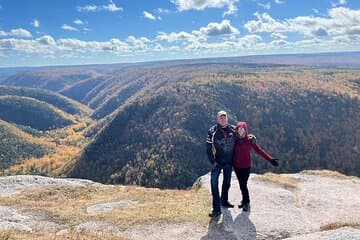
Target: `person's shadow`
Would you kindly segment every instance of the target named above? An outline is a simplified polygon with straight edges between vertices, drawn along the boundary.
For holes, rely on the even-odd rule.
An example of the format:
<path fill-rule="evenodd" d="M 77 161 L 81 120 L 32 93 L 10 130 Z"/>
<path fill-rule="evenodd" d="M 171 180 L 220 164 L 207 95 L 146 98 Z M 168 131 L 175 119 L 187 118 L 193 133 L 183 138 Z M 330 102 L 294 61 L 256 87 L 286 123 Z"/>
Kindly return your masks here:
<path fill-rule="evenodd" d="M 256 229 L 254 225 L 249 218 L 250 212 L 243 212 L 240 214 L 233 220 L 232 216 L 229 210 L 223 207 L 222 211 L 223 215 L 223 219 L 211 219 L 209 223 L 207 235 L 203 236 L 201 240 L 243 240 L 256 240 Z"/>

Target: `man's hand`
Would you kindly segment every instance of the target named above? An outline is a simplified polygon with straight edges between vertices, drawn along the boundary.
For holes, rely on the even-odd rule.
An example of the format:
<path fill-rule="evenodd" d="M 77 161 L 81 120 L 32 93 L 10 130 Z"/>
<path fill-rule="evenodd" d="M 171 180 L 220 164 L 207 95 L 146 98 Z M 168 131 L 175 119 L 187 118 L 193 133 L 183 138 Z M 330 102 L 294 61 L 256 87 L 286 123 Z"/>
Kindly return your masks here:
<path fill-rule="evenodd" d="M 272 158 L 270 161 L 271 164 L 276 167 L 279 166 L 279 159 L 275 158 Z"/>

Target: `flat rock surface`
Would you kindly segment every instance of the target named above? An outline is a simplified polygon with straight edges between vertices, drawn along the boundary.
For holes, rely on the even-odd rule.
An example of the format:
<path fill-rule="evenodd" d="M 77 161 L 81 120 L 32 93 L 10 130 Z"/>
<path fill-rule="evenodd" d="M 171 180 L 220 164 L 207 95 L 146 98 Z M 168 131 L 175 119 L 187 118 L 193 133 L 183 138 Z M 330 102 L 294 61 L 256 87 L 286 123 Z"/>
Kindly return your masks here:
<path fill-rule="evenodd" d="M 223 223 L 219 226 L 215 224 L 209 224 L 209 236 L 202 239 L 214 239 L 223 235 L 227 235 L 229 239 L 282 239 L 314 232 L 319 232 L 320 228 L 329 224 L 344 223 L 360 223 L 360 188 L 360 178 L 344 178 L 307 174 L 280 174 L 283 178 L 291 180 L 292 185 L 289 186 L 270 181 L 263 180 L 262 175 L 251 174 L 248 184 L 251 202 L 251 211 L 246 213 L 237 208 L 223 210 Z M 235 175 L 233 173 L 231 187 L 229 193 L 229 201 L 237 206 L 241 201 L 241 192 Z M 206 188 L 210 191 L 210 173 L 201 178 L 197 183 Z M 360 235 L 358 230 L 354 230 L 353 234 L 360 239 Z M 348 239 L 335 237 L 332 239 Z M 220 184 L 222 180 L 220 175 Z"/>
<path fill-rule="evenodd" d="M 161 222 L 156 222 L 145 225 L 135 225 L 126 230 L 118 228 L 108 222 L 92 221 L 81 223 L 74 228 L 78 232 L 85 231 L 97 233 L 110 233 L 116 236 L 126 236 L 132 239 L 147 240 L 174 239 L 205 240 L 214 239 L 247 240 L 264 239 L 287 239 L 291 240 L 314 239 L 326 240 L 351 239 L 360 239 L 360 230 L 350 226 L 360 223 L 360 179 L 355 177 L 339 177 L 308 174 L 301 173 L 299 174 L 282 174 L 277 176 L 286 182 L 271 181 L 262 175 L 251 174 L 248 185 L 251 199 L 251 212 L 244 212 L 236 207 L 232 209 L 222 209 L 222 217 L 214 220 L 209 219 L 209 224 L 205 227 L 192 223 L 172 224 Z M 15 209 L 9 206 L 0 206 L 0 231 L 5 231 L 11 229 L 16 229 L 24 231 L 39 231 L 56 233 L 61 235 L 71 230 L 43 212 L 26 211 L 26 209 Z M 59 179 L 36 176 L 12 176 L 8 177 L 0 177 L 0 197 L 6 197 L 20 192 L 26 188 L 37 188 L 53 186 L 86 186 L 94 184 L 100 187 L 104 185 L 87 180 L 69 179 Z M 86 211 L 91 214 L 110 210 L 116 207 L 126 207 L 137 203 L 129 199 L 117 202 L 105 202 L 89 206 Z M 229 196 L 229 201 L 237 206 L 241 201 L 240 189 L 235 175 L 233 175 Z M 208 174 L 198 179 L 196 185 L 210 190 L 210 175 Z M 327 231 L 320 231 L 327 226 L 336 226 Z M 349 225 L 348 227 L 335 227 Z M 222 180 L 220 175 L 220 184 Z"/>

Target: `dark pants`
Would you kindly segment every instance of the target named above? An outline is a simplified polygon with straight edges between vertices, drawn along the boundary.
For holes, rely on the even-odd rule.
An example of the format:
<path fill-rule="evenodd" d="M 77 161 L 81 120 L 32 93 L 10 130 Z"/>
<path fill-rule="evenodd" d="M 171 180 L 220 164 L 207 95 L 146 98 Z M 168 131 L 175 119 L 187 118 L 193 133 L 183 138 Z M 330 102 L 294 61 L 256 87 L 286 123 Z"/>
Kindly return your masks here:
<path fill-rule="evenodd" d="M 217 212 L 221 212 L 221 207 L 220 209 L 221 202 L 227 202 L 228 200 L 228 192 L 230 187 L 231 179 L 232 168 L 232 164 L 224 164 L 222 165 L 218 165 L 212 170 L 211 175 L 211 189 L 213 200 L 213 211 Z M 223 171 L 223 181 L 222 186 L 221 199 L 219 193 L 218 184 L 219 176 L 221 172 L 222 169 Z"/>
<path fill-rule="evenodd" d="M 249 178 L 250 172 L 250 168 L 238 168 L 234 167 L 235 172 L 240 186 L 240 188 L 242 195 L 242 203 L 250 203 L 249 192 L 247 187 L 247 183 Z"/>

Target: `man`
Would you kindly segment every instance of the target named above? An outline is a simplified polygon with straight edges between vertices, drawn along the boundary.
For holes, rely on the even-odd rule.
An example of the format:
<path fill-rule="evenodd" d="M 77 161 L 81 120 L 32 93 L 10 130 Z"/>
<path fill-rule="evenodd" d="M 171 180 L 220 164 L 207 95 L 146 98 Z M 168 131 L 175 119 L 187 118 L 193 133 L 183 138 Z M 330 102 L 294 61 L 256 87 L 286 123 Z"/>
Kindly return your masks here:
<path fill-rule="evenodd" d="M 208 158 L 212 165 L 211 178 L 211 189 L 213 201 L 213 209 L 209 216 L 215 218 L 221 215 L 221 206 L 228 208 L 232 208 L 235 206 L 228 202 L 228 192 L 230 187 L 232 168 L 232 164 L 234 141 L 234 136 L 235 132 L 234 127 L 228 124 L 228 117 L 226 111 L 219 111 L 217 114 L 217 124 L 211 127 L 208 132 L 207 141 L 207 154 Z M 218 186 L 218 179 L 222 169 L 223 171 L 223 180 L 222 187 L 221 198 L 220 198 Z"/>

